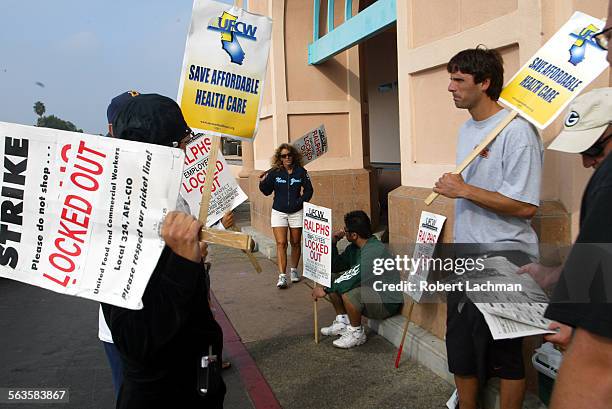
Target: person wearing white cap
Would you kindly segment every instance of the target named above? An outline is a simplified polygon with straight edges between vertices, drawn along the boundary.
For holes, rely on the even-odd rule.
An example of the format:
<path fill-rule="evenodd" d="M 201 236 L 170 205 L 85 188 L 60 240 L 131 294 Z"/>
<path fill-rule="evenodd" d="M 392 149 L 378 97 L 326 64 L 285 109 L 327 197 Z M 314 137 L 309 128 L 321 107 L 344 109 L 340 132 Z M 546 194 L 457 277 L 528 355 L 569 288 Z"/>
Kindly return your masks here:
<path fill-rule="evenodd" d="M 556 284 L 551 302 L 544 316 L 554 320 L 549 328 L 558 328 L 558 333 L 543 337 L 566 351 L 553 394 L 550 408 L 609 408 L 612 397 L 612 385 L 609 374 L 612 369 L 612 294 L 609 283 L 612 277 L 610 258 L 612 250 L 612 153 L 612 87 L 593 90 L 579 97 L 571 104 L 564 125 L 564 129 L 547 149 L 581 154 L 584 167 L 596 169 L 589 181 L 582 199 L 580 219 L 580 232 L 564 266 L 553 268 L 532 264 L 522 267 L 521 272 L 528 273 L 544 288 Z"/>
<path fill-rule="evenodd" d="M 576 324 L 575 335 L 564 357 L 555 384 L 550 409 L 575 409 L 579 408 L 598 409 L 609 408 L 612 401 L 612 378 L 610 374 L 612 367 L 612 306 L 608 297 L 607 304 L 568 304 L 565 310 L 575 310 L 572 318 Z M 610 254 L 612 239 L 612 156 L 612 143 L 610 139 L 612 116 L 612 100 L 610 92 L 611 88 L 595 93 L 607 114 L 607 126 L 604 126 L 606 117 L 600 117 L 603 121 L 593 133 L 601 132 L 600 136 L 590 148 L 583 152 L 583 165 L 597 168 L 590 180 L 582 200 L 580 231 L 576 243 L 595 243 Z M 600 47 L 608 50 L 607 59 L 612 66 L 612 52 L 608 46 L 612 31 L 612 0 L 609 0 L 607 26 L 592 37 Z M 549 318 L 560 320 L 559 304 L 550 306 L 546 313 Z M 586 260 L 597 263 L 603 276 L 606 272 L 610 274 L 610 263 L 603 264 L 602 260 Z M 581 270 L 585 274 L 588 264 L 572 272 L 576 275 Z M 592 156 L 594 160 L 586 161 L 584 156 Z M 558 300 L 556 292 L 552 301 Z M 612 80 L 612 70 L 610 70 L 610 80 Z M 597 135 L 588 134 L 590 138 Z M 584 94 L 585 98 L 592 93 Z M 608 275 L 607 282 L 611 281 Z"/>
<path fill-rule="evenodd" d="M 581 153 L 584 166 L 598 168 L 612 148 L 612 144 L 608 143 L 612 134 L 612 88 L 608 87 L 594 90 L 579 97 L 572 103 L 564 124 L 564 129 L 550 145 L 547 149 L 571 153 Z"/>

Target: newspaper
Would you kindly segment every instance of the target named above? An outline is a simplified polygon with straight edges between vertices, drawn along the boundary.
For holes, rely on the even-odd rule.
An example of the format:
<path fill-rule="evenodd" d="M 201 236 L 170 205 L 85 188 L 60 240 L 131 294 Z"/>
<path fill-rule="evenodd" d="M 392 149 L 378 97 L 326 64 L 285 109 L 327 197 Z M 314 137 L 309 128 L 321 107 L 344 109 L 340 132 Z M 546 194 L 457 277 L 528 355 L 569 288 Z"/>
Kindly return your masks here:
<path fill-rule="evenodd" d="M 513 338 L 517 338 L 535 335 L 556 333 L 554 332 L 556 331 L 548 330 L 533 326 L 492 314 L 481 308 L 481 304 L 476 304 L 483 315 L 492 335 L 494 340 Z"/>
<path fill-rule="evenodd" d="M 453 393 L 447 402 L 446 405 L 448 409 L 457 409 L 459 404 L 458 390 L 456 388 Z"/>
<path fill-rule="evenodd" d="M 544 318 L 544 313 L 548 304 L 542 303 L 523 303 L 515 304 L 499 303 L 495 304 L 491 303 L 480 303 L 476 305 L 480 311 L 486 311 L 487 313 L 525 324 L 539 329 L 547 330 L 552 321 Z"/>
<path fill-rule="evenodd" d="M 466 284 L 466 288 L 473 288 L 488 285 L 499 285 L 514 290 L 486 291 L 465 291 L 468 297 L 482 313 L 494 339 L 518 338 L 533 335 L 555 333 L 555 331 L 549 330 L 548 327 L 551 321 L 543 317 L 549 298 L 529 274 L 517 274 L 518 267 L 504 257 L 498 256 L 481 259 L 485 268 L 479 271 L 471 271 L 462 276 L 454 277 L 451 282 L 462 282 Z"/>

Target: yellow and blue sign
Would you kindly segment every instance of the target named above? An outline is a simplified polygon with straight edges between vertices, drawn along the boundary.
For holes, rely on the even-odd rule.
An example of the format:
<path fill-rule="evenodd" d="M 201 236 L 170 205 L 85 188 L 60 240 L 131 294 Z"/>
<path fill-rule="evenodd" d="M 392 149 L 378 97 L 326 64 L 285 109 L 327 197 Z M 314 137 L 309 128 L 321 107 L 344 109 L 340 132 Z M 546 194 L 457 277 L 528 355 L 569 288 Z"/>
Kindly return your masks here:
<path fill-rule="evenodd" d="M 604 28 L 604 22 L 581 12 L 576 12 L 570 19 L 521 69 L 509 82 L 503 90 L 499 100 L 514 109 L 538 128 L 545 129 L 581 91 L 607 68 L 606 51 L 599 47 L 592 37 Z"/>
<path fill-rule="evenodd" d="M 188 35 L 179 88 L 178 100 L 188 125 L 196 131 L 215 135 L 248 140 L 253 140 L 256 134 L 269 52 L 271 33 L 271 20 L 264 16 L 254 15 L 236 7 L 210 0 L 195 0 L 190 30 Z"/>

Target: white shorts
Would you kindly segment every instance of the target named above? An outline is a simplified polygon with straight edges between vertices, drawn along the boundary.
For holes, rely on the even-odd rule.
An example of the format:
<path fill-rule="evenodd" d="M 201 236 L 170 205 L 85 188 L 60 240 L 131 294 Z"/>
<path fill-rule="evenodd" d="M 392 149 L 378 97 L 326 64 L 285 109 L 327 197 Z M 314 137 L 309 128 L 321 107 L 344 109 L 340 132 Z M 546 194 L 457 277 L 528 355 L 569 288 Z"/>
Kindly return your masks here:
<path fill-rule="evenodd" d="M 280 212 L 272 208 L 271 217 L 271 227 L 281 227 L 302 228 L 303 226 L 303 209 L 297 212 L 291 214 Z"/>

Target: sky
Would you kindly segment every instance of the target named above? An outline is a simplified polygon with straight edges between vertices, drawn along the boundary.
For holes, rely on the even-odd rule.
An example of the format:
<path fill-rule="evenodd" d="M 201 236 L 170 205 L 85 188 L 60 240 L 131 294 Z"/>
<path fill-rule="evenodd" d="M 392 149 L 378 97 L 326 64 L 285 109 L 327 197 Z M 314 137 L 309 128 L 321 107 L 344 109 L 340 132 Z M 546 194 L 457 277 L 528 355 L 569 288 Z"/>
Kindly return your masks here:
<path fill-rule="evenodd" d="M 46 106 L 46 115 L 52 114 L 71 122 L 88 133 L 104 135 L 107 131 L 106 108 L 113 97 L 122 92 L 133 89 L 143 93 L 158 93 L 176 99 L 185 43 L 191 16 L 192 0 L 1 0 L 0 25 L 0 121 L 31 125 L 35 124 L 37 117 L 33 109 L 34 102 L 41 100 Z M 217 0 L 232 4 L 234 0 Z"/>

